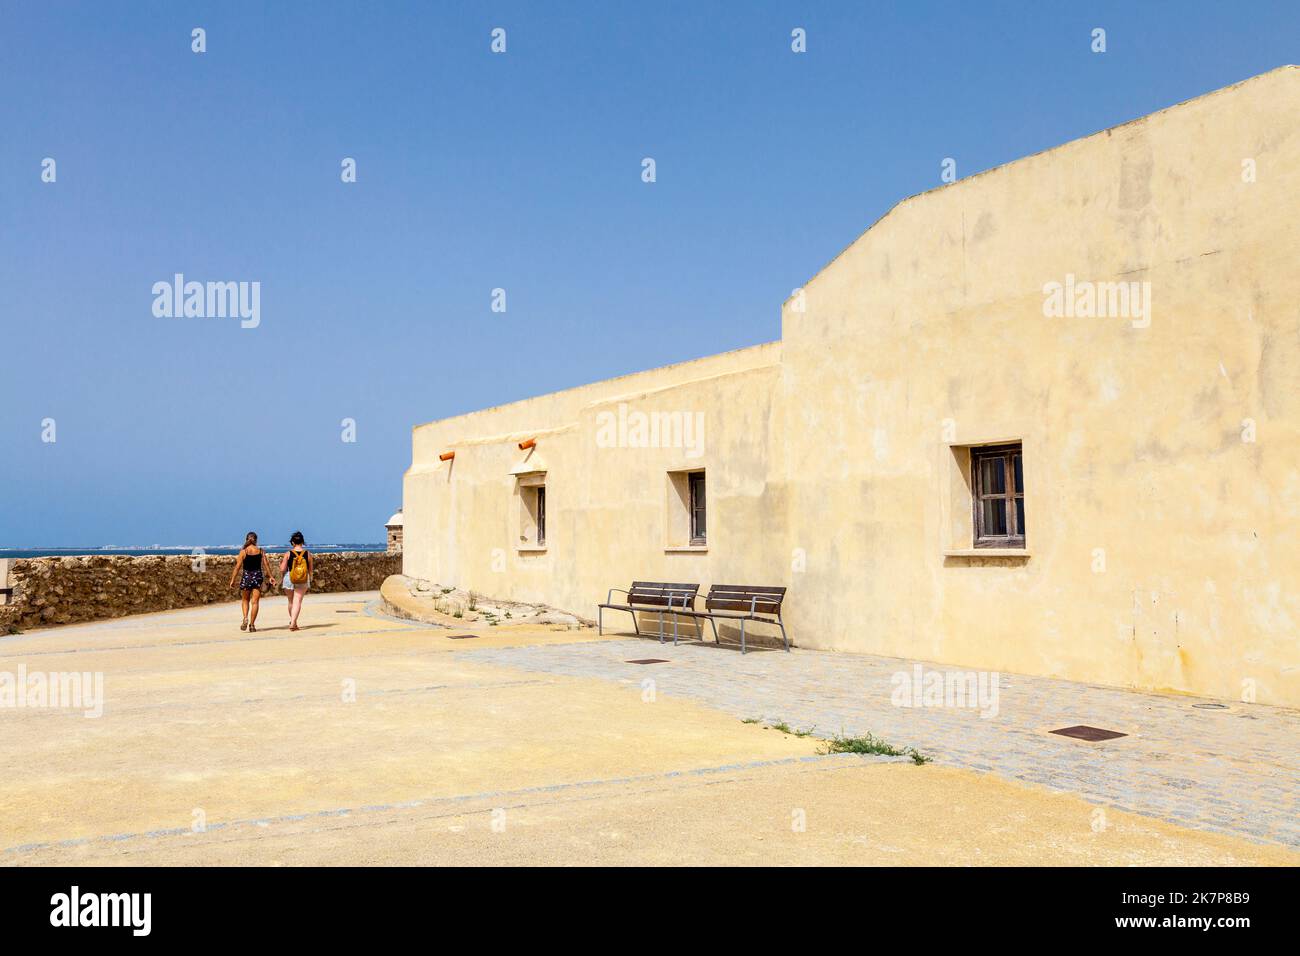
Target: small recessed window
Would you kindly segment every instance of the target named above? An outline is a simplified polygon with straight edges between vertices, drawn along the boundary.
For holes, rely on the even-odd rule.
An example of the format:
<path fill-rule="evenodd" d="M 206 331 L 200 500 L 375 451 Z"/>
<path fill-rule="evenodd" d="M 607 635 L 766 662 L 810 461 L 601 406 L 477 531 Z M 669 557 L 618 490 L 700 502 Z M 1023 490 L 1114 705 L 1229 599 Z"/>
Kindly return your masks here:
<path fill-rule="evenodd" d="M 690 546 L 704 546 L 707 542 L 707 518 L 705 472 L 694 472 L 689 474 Z"/>
<path fill-rule="evenodd" d="M 1025 513 L 1022 446 L 1018 443 L 995 446 L 973 447 L 971 451 L 972 484 L 974 512 L 974 547 L 979 548 L 1025 548 Z"/>
<path fill-rule="evenodd" d="M 667 471 L 665 530 L 664 546 L 667 552 L 694 552 L 703 553 L 707 551 L 707 503 L 705 471 L 698 469 Z"/>
<path fill-rule="evenodd" d="M 519 537 L 519 549 L 524 550 L 536 550 L 545 549 L 547 542 L 546 487 L 544 474 L 523 475 L 518 479 L 519 517 L 518 521 Z"/>

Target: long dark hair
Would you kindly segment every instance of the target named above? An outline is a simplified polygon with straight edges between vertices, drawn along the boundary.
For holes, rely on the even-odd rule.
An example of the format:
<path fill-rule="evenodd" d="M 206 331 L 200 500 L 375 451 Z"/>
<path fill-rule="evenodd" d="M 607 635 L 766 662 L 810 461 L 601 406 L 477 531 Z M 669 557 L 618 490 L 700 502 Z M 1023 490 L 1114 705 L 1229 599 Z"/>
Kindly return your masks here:
<path fill-rule="evenodd" d="M 305 539 L 303 533 L 300 531 L 296 531 L 291 534 L 290 541 L 291 545 L 305 545 Z"/>
<path fill-rule="evenodd" d="M 244 547 L 246 548 L 252 545 L 257 545 L 258 536 L 257 533 L 253 531 L 249 531 L 246 536 Z"/>

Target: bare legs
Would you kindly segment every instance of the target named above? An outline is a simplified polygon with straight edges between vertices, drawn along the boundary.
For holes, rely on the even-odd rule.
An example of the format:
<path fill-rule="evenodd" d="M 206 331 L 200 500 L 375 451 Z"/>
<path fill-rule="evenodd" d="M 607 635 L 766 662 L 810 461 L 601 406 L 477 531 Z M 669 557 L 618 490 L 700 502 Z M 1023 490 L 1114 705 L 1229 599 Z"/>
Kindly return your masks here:
<path fill-rule="evenodd" d="M 244 623 L 250 631 L 254 630 L 260 604 L 260 589 L 255 589 L 241 591 L 242 597 L 241 601 Z M 241 630 L 245 629 L 241 625 Z"/>
<path fill-rule="evenodd" d="M 307 589 L 294 587 L 289 595 L 290 605 L 290 630 L 298 630 L 298 619 Z"/>

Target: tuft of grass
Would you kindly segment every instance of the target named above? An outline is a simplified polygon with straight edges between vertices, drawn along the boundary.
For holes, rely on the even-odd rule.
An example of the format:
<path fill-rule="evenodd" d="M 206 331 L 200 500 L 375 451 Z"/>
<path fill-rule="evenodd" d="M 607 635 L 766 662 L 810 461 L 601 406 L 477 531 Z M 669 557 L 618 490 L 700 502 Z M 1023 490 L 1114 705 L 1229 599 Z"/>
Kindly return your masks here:
<path fill-rule="evenodd" d="M 795 736 L 801 738 L 807 737 L 813 734 L 815 727 L 811 727 L 807 729 L 799 730 L 793 729 L 786 721 L 782 720 L 765 726 L 765 729 L 774 729 L 786 734 Z M 743 723 L 752 724 L 756 724 L 761 722 L 761 718 L 746 718 L 742 720 Z"/>
<path fill-rule="evenodd" d="M 902 756 L 909 756 L 917 766 L 930 762 L 932 758 L 921 753 L 912 747 L 898 748 L 871 734 L 853 737 L 840 735 L 831 738 L 827 741 L 823 754 L 850 753 L 871 755 Z"/>

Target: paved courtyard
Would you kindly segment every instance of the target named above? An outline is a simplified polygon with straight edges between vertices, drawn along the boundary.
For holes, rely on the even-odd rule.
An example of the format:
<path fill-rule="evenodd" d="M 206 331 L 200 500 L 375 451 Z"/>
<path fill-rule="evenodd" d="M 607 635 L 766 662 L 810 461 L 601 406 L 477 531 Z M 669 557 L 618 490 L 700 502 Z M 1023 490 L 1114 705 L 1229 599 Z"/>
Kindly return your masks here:
<path fill-rule="evenodd" d="M 260 864 L 809 864 L 935 865 L 1012 864 L 1185 865 L 1296 864 L 1294 715 L 1261 707 L 1202 713 L 1191 702 L 1016 678 L 1004 682 L 996 719 L 945 710 L 901 711 L 888 703 L 893 661 L 801 651 L 750 653 L 525 626 L 440 629 L 384 617 L 373 594 L 311 595 L 300 632 L 288 632 L 283 601 L 267 601 L 256 635 L 238 631 L 238 607 L 225 604 L 0 637 L 0 675 L 94 673 L 103 678 L 102 707 L 0 706 L 0 864 Z M 822 753 L 821 741 L 744 721 L 758 716 L 823 733 L 873 731 L 896 745 L 915 745 L 936 759 L 920 767 L 905 759 Z M 1041 731 L 1081 721 L 1132 734 L 1099 746 L 1045 736 Z M 637 666 L 626 661 L 654 657 L 670 663 Z"/>
<path fill-rule="evenodd" d="M 845 653 L 758 650 L 742 656 L 726 644 L 661 644 L 645 637 L 578 645 L 471 650 L 467 658 L 525 670 L 638 683 L 650 676 L 659 694 L 698 702 L 739 717 L 783 722 L 818 737 L 872 733 L 897 746 L 914 746 L 940 763 L 1078 794 L 1092 803 L 1169 820 L 1183 825 L 1300 847 L 1300 713 L 1286 709 L 1134 692 L 1014 674 L 1000 674 L 996 715 L 981 717 L 978 709 L 961 707 L 901 707 L 891 704 L 895 673 L 913 675 L 917 662 Z M 1080 742 L 1049 731 L 1083 724 L 1129 735 L 1100 743 Z M 629 665 L 628 659 L 667 658 L 667 664 Z M 923 663 L 923 672 L 953 670 L 939 664 Z"/>

